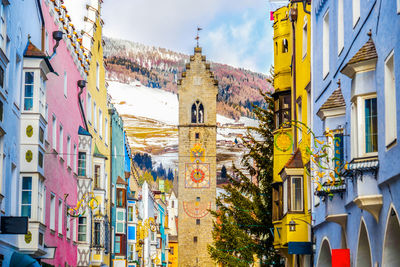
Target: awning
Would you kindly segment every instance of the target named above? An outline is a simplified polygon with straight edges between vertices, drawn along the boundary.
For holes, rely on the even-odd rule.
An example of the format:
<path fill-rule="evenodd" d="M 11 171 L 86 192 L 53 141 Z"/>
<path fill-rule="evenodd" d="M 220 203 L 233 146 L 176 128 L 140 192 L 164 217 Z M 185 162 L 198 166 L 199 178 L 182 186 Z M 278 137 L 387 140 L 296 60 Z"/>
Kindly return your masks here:
<path fill-rule="evenodd" d="M 10 267 L 41 267 L 41 266 L 35 259 L 30 256 L 29 255 L 16 252 L 14 252 L 11 257 L 10 263 Z"/>

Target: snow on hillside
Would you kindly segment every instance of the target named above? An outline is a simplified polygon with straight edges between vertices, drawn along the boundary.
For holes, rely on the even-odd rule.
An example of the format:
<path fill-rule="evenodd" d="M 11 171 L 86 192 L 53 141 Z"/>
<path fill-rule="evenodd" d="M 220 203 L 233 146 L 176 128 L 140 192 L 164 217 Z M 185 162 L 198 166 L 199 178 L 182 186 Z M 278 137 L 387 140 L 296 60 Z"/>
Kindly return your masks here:
<path fill-rule="evenodd" d="M 130 84 L 125 84 L 117 82 L 109 82 L 108 92 L 111 96 L 114 104 L 120 114 L 137 116 L 152 119 L 170 125 L 178 125 L 178 102 L 177 95 L 163 90 L 146 87 L 140 84 L 141 83 L 137 81 Z"/>

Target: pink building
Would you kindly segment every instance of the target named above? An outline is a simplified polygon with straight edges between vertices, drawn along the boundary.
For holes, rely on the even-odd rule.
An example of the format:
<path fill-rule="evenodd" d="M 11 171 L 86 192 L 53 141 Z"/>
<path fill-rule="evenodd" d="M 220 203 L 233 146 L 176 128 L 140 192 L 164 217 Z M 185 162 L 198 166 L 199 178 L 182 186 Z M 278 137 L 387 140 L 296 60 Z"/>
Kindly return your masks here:
<path fill-rule="evenodd" d="M 80 98 L 82 93 L 82 103 L 86 102 L 84 98 L 86 94 L 85 89 L 78 86 L 78 80 L 86 80 L 86 74 L 88 67 L 86 63 L 87 56 L 80 44 L 80 37 L 75 31 L 65 8 L 59 0 L 52 1 L 42 0 L 42 6 L 45 23 L 45 50 L 50 57 L 50 61 L 57 75 L 53 73 L 49 75 L 46 85 L 46 110 L 47 128 L 45 133 L 46 149 L 44 164 L 44 168 L 45 223 L 46 227 L 44 239 L 46 247 L 57 247 L 53 259 L 42 259 L 42 261 L 55 266 L 77 266 L 77 219 L 68 215 L 67 211 L 69 207 L 75 207 L 78 201 L 78 186 L 77 182 L 78 164 L 78 148 L 79 142 L 78 131 L 80 127 L 85 128 L 85 123 L 80 104 Z M 62 37 L 54 54 L 53 48 L 57 45 L 57 33 L 63 32 Z"/>

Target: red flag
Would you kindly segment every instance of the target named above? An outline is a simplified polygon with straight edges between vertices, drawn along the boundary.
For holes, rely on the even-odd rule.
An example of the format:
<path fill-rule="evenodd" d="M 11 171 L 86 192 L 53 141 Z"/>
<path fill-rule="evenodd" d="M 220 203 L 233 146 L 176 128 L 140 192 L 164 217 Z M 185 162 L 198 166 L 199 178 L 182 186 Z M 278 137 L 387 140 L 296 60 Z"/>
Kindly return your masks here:
<path fill-rule="evenodd" d="M 274 12 L 272 11 L 270 11 L 270 20 L 273 21 L 274 19 Z"/>
<path fill-rule="evenodd" d="M 332 249 L 332 267 L 350 267 L 350 250 L 348 249 Z"/>

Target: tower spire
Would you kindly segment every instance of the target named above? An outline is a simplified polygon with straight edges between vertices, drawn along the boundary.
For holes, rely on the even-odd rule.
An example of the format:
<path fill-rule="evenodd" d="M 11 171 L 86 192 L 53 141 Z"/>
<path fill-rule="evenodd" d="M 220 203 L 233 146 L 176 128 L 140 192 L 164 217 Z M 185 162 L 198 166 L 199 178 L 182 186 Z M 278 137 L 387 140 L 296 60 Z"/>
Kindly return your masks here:
<path fill-rule="evenodd" d="M 199 41 L 200 37 L 199 36 L 199 32 L 203 29 L 201 27 L 197 27 L 197 37 L 196 35 L 195 39 L 197 42 L 197 47 L 199 47 Z"/>

